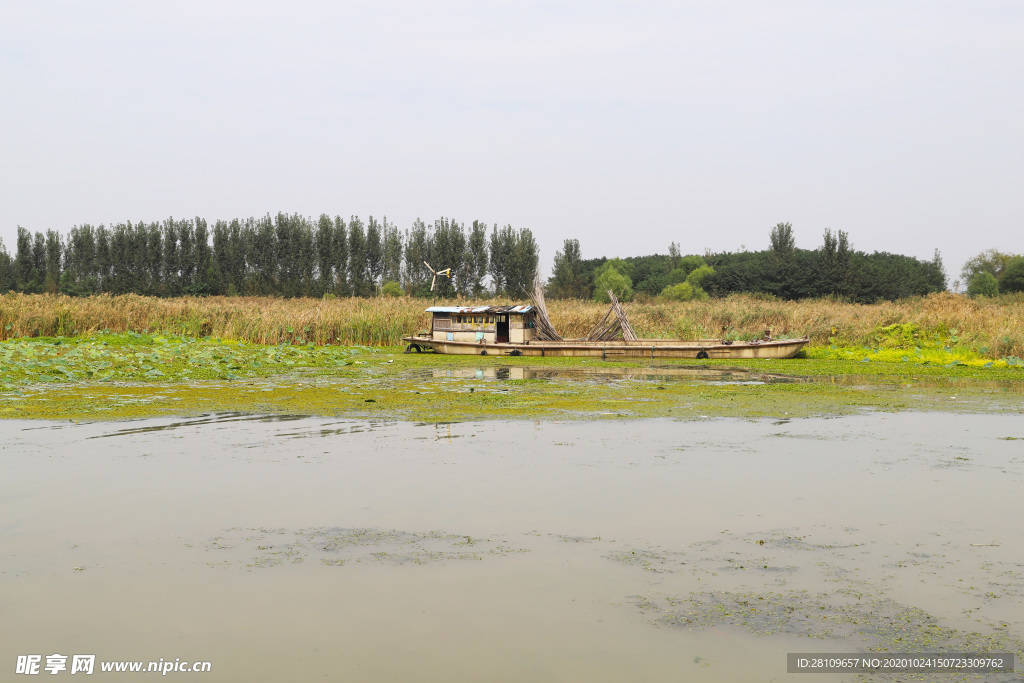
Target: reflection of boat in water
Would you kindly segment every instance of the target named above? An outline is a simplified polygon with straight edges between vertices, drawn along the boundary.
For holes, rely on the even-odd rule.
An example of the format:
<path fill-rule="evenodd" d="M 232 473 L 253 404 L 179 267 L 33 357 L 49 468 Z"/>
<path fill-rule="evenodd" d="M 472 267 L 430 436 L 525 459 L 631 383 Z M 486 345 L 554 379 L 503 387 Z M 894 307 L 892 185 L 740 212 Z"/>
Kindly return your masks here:
<path fill-rule="evenodd" d="M 791 358 L 809 342 L 807 337 L 795 339 L 772 339 L 768 332 L 763 339 L 745 342 L 716 339 L 684 340 L 654 339 L 612 339 L 604 338 L 575 340 L 547 339 L 538 334 L 538 314 L 541 313 L 542 329 L 551 326 L 537 306 L 431 307 L 425 310 L 432 314 L 431 330 L 403 338 L 407 345 L 407 352 L 419 352 L 429 349 L 441 354 L 561 357 L 591 357 L 603 359 L 687 359 L 774 359 Z M 617 302 L 613 310 L 618 315 L 622 331 L 632 334 Z M 596 336 L 606 336 L 610 326 L 606 326 Z"/>
<path fill-rule="evenodd" d="M 558 366 L 497 365 L 485 367 L 435 367 L 427 371 L 427 375 L 433 379 L 482 380 L 548 380 L 567 379 L 600 381 L 605 380 L 692 381 L 704 381 L 715 384 L 751 384 L 806 383 L 816 379 L 773 373 L 754 371 L 744 368 L 716 366 L 695 366 L 685 367 L 648 365 L 636 367 L 606 366 L 578 366 L 564 367 Z"/>

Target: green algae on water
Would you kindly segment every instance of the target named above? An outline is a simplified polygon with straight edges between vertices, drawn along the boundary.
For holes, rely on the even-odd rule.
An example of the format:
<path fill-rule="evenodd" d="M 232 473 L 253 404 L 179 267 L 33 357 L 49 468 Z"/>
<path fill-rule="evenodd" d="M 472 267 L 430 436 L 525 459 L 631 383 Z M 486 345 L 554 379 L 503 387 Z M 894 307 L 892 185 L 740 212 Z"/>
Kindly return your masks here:
<path fill-rule="evenodd" d="M 1010 366 L 1000 368 L 912 366 L 902 363 L 804 359 L 735 361 L 609 362 L 576 358 L 509 358 L 401 353 L 400 349 L 289 344 L 266 346 L 233 341 L 131 333 L 62 339 L 20 339 L 0 343 L 0 418 L 99 420 L 222 412 L 316 415 L 422 421 L 456 421 L 490 419 L 602 419 L 668 417 L 791 417 L 856 413 L 863 410 L 937 409 L 971 411 L 1021 411 L 1024 369 Z"/>

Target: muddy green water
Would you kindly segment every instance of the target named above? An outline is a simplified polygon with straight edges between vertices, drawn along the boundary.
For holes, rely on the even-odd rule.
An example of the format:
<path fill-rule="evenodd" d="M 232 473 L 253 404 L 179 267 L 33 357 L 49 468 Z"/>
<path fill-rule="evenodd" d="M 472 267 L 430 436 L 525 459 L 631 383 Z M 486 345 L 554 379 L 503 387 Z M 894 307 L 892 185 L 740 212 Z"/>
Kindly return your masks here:
<path fill-rule="evenodd" d="M 223 681 L 348 680 L 371 681 L 849 681 L 856 676 L 786 674 L 786 652 L 987 650 L 1021 652 L 1024 633 L 1024 495 L 1024 423 L 1019 414 L 900 412 L 780 420 L 723 418 L 608 421 L 500 420 L 446 424 L 235 414 L 83 424 L 30 421 L 0 421 L 0 680 L 11 680 L 20 654 L 94 654 L 100 660 L 208 660 L 212 674 L 169 673 L 167 677 Z M 1019 676 L 944 677 L 940 680 L 1019 680 Z M 144 677 L 96 672 L 95 680 Z M 897 675 L 869 680 L 919 680 Z"/>

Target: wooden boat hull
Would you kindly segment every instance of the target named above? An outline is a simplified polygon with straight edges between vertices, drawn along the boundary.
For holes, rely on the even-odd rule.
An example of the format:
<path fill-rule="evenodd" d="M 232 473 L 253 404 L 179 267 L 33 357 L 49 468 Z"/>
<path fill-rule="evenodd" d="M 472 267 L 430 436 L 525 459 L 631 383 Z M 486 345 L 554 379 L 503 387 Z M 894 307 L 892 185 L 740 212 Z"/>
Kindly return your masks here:
<path fill-rule="evenodd" d="M 665 340 L 614 341 L 606 342 L 564 341 L 533 341 L 521 344 L 438 340 L 420 335 L 402 338 L 408 344 L 406 352 L 417 352 L 429 349 L 441 354 L 555 357 L 588 357 L 608 360 L 613 359 L 780 359 L 792 358 L 809 342 L 809 338 L 726 343 L 721 340 L 697 340 L 693 341 Z"/>

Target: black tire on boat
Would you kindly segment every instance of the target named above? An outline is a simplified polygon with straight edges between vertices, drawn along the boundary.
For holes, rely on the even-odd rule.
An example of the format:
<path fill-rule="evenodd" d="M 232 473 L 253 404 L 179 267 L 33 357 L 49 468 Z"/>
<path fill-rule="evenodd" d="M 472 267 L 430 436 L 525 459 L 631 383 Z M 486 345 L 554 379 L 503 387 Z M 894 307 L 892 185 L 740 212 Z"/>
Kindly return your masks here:
<path fill-rule="evenodd" d="M 508 355 L 517 357 L 523 355 L 522 351 L 518 349 L 512 349 L 514 350 L 510 351 Z"/>
<path fill-rule="evenodd" d="M 705 350 L 701 349 L 696 356 L 697 359 L 708 359 L 709 357 L 708 353 Z"/>
<path fill-rule="evenodd" d="M 480 355 L 487 356 L 485 355 L 489 355 L 488 354 L 486 349 L 483 349 Z"/>
<path fill-rule="evenodd" d="M 412 352 L 419 353 L 421 352 L 421 348 L 418 344 L 410 343 L 403 352 L 407 354 Z"/>

